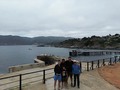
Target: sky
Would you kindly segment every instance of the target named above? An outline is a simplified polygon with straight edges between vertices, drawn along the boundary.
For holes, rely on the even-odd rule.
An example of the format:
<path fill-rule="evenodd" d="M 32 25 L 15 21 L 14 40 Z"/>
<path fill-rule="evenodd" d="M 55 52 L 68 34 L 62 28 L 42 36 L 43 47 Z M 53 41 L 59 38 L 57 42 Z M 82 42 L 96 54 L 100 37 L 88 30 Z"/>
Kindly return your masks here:
<path fill-rule="evenodd" d="M 73 37 L 80 38 L 85 37 L 89 37 L 93 35 L 100 36 L 104 36 L 109 34 L 113 35 L 117 33 L 120 34 L 120 0 L 0 0 L 0 35 L 15 35 L 28 37 L 47 36 L 58 36 Z"/>

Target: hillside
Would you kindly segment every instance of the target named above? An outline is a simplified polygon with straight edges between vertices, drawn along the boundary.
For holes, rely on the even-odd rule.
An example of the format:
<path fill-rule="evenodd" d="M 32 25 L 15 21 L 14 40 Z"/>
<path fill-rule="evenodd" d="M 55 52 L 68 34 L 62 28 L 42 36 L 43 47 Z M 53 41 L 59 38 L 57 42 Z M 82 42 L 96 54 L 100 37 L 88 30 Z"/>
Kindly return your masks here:
<path fill-rule="evenodd" d="M 26 45 L 39 44 L 53 44 L 64 41 L 65 40 L 70 39 L 70 37 L 51 37 L 53 36 L 46 37 L 42 37 L 44 36 L 31 38 L 26 37 L 14 36 L 11 35 L 5 36 L 0 35 L 0 45 Z"/>
<path fill-rule="evenodd" d="M 114 35 L 110 35 L 99 37 L 101 36 L 94 36 L 81 38 L 77 38 L 66 40 L 60 43 L 60 46 L 63 47 L 70 47 L 75 48 L 73 47 L 82 48 L 86 48 L 101 49 L 120 49 L 120 34 L 116 34 Z"/>

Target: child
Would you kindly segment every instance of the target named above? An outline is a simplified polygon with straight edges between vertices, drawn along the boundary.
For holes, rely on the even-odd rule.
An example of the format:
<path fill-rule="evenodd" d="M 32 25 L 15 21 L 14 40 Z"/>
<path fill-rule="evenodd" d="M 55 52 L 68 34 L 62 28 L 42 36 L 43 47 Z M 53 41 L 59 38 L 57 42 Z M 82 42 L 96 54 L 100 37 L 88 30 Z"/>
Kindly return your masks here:
<path fill-rule="evenodd" d="M 65 83 L 67 79 L 67 75 L 66 68 L 64 67 L 62 67 L 62 87 L 63 89 L 64 83 Z"/>
<path fill-rule="evenodd" d="M 59 64 L 55 65 L 54 72 L 55 72 L 54 79 L 54 90 L 56 90 L 56 84 L 58 80 L 58 90 L 60 90 L 60 83 L 62 78 L 61 73 L 62 75 L 62 70 L 60 66 L 61 63 L 59 59 L 58 61 L 58 63 Z"/>
<path fill-rule="evenodd" d="M 76 85 L 76 77 L 77 79 L 77 85 L 79 89 L 80 79 L 79 81 L 80 71 L 80 67 L 77 63 L 77 61 L 74 61 L 74 64 L 72 66 L 72 72 L 74 75 L 74 88 Z"/>

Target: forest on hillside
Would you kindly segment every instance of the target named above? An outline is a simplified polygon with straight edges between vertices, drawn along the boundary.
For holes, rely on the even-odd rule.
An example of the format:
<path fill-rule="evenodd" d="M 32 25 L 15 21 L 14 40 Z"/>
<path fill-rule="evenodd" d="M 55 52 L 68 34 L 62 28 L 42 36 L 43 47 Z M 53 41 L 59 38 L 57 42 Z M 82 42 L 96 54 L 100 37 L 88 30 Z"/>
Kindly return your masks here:
<path fill-rule="evenodd" d="M 110 35 L 99 37 L 101 36 L 95 36 L 95 35 L 90 37 L 78 38 L 69 39 L 64 41 L 58 44 L 62 47 L 75 48 L 83 48 L 98 49 L 120 49 L 120 34 L 111 35 L 109 34 Z"/>

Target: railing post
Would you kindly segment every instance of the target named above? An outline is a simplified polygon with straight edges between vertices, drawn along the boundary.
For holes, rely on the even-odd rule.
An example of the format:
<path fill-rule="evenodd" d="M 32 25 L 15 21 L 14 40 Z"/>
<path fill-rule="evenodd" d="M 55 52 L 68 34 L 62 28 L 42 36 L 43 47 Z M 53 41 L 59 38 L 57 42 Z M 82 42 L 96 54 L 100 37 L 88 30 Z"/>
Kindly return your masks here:
<path fill-rule="evenodd" d="M 94 63 L 92 60 L 92 71 L 94 69 L 93 65 Z"/>
<path fill-rule="evenodd" d="M 110 66 L 112 63 L 112 61 L 110 57 Z"/>
<path fill-rule="evenodd" d="M 19 82 L 19 90 L 22 90 L 22 74 L 20 74 L 19 79 L 20 79 Z"/>
<path fill-rule="evenodd" d="M 43 70 L 43 84 L 45 84 L 45 70 Z"/>
<path fill-rule="evenodd" d="M 82 63 L 80 61 L 80 71 L 82 74 Z"/>
<path fill-rule="evenodd" d="M 100 66 L 99 60 L 98 59 L 98 69 Z"/>
<path fill-rule="evenodd" d="M 117 60 L 117 56 L 115 56 L 115 62 L 114 60 L 115 64 Z"/>
<path fill-rule="evenodd" d="M 89 71 L 89 62 L 87 62 L 87 71 Z"/>
<path fill-rule="evenodd" d="M 119 57 L 119 63 L 120 61 L 120 55 Z"/>
<path fill-rule="evenodd" d="M 103 66 L 105 66 L 105 59 L 103 59 Z"/>

